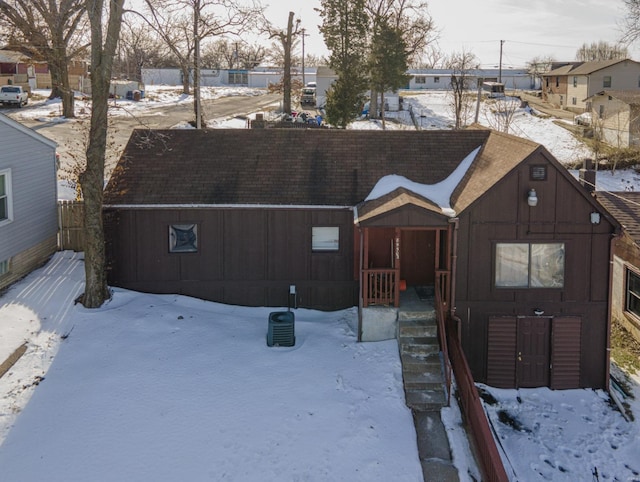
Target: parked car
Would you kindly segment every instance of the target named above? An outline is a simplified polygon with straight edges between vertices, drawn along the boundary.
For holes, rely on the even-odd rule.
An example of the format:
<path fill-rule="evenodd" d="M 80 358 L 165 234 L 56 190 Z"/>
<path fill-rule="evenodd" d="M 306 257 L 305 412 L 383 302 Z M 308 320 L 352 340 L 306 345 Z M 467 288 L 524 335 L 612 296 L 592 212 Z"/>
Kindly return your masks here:
<path fill-rule="evenodd" d="M 301 104 L 304 105 L 310 105 L 315 106 L 316 102 L 316 89 L 313 87 L 306 87 L 302 89 Z"/>
<path fill-rule="evenodd" d="M 18 108 L 28 103 L 28 93 L 20 86 L 7 85 L 0 87 L 0 103 L 4 105 L 5 104 L 17 104 Z"/>

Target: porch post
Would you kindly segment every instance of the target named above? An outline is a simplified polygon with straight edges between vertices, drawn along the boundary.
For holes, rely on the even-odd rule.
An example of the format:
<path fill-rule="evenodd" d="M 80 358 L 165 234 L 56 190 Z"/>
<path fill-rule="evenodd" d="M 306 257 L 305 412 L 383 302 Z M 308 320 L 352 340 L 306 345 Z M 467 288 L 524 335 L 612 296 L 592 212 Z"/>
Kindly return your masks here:
<path fill-rule="evenodd" d="M 363 231 L 363 229 L 359 227 L 358 231 L 359 231 L 360 240 L 359 255 L 359 285 L 358 304 L 359 302 L 358 311 L 358 326 L 357 339 L 359 342 L 362 341 L 362 334 L 363 300 L 363 285 L 364 287 L 363 278 L 363 252 L 367 252 L 365 251 L 363 246 L 365 237 Z"/>

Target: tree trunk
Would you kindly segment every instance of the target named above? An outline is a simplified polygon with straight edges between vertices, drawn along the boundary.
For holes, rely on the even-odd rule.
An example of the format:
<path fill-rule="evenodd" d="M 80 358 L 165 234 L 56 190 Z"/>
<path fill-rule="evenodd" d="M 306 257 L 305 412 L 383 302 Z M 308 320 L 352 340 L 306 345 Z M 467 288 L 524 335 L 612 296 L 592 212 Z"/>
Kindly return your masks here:
<path fill-rule="evenodd" d="M 372 87 L 371 88 L 370 102 L 369 115 L 370 119 L 378 119 L 380 116 L 379 112 L 378 99 L 378 93 L 376 88 Z"/>
<path fill-rule="evenodd" d="M 190 77 L 189 66 L 187 65 L 182 65 L 180 66 L 182 74 L 183 94 L 188 95 L 190 95 Z"/>
<path fill-rule="evenodd" d="M 381 92 L 381 105 L 380 110 L 381 114 L 380 117 L 382 121 L 382 129 L 386 131 L 385 114 L 385 107 L 384 92 Z"/>
<path fill-rule="evenodd" d="M 80 177 L 85 203 L 84 227 L 85 231 L 85 291 L 82 297 L 82 303 L 87 308 L 98 308 L 110 297 L 105 270 L 106 265 L 102 208 L 108 120 L 108 100 L 113 61 L 121 25 L 124 0 L 109 0 L 109 8 L 108 25 L 103 46 L 103 0 L 86 0 L 86 7 L 91 25 L 91 76 L 92 98 L 91 121 L 88 146 L 86 152 L 86 168 Z"/>
<path fill-rule="evenodd" d="M 54 48 L 49 66 L 52 82 L 52 90 L 50 98 L 60 97 L 62 100 L 63 116 L 67 118 L 75 118 L 74 105 L 74 93 L 70 86 L 68 71 L 68 59 L 64 47 Z"/>

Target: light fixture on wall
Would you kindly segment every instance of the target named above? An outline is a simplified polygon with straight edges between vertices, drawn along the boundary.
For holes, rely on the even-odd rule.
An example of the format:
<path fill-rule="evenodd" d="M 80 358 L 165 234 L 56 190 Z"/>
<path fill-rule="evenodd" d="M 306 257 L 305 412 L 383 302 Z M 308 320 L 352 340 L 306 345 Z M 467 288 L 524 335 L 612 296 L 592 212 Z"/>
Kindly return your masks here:
<path fill-rule="evenodd" d="M 544 310 L 540 309 L 534 309 L 534 314 L 537 316 L 542 316 L 544 314 Z"/>
<path fill-rule="evenodd" d="M 538 198 L 535 189 L 531 189 L 528 193 L 527 202 L 530 207 L 534 207 L 537 206 L 538 202 Z"/>
<path fill-rule="evenodd" d="M 596 212 L 591 212 L 590 215 L 590 219 L 591 223 L 595 225 L 600 223 L 600 213 Z"/>

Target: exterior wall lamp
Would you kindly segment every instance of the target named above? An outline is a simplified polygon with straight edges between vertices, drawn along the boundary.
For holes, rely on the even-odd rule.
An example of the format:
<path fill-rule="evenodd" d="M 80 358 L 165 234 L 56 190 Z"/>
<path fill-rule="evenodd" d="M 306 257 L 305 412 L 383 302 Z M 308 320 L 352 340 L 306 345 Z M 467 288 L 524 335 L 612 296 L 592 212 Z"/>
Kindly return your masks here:
<path fill-rule="evenodd" d="M 538 202 L 538 198 L 535 189 L 531 189 L 528 193 L 527 202 L 530 207 L 534 207 L 537 206 Z"/>

